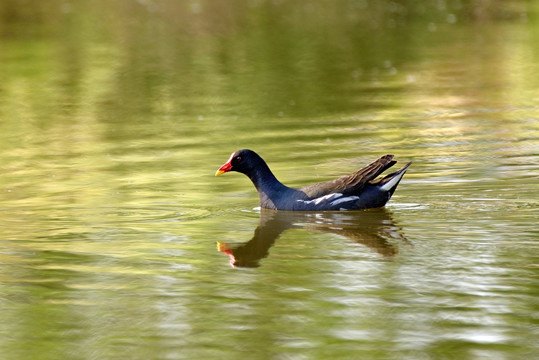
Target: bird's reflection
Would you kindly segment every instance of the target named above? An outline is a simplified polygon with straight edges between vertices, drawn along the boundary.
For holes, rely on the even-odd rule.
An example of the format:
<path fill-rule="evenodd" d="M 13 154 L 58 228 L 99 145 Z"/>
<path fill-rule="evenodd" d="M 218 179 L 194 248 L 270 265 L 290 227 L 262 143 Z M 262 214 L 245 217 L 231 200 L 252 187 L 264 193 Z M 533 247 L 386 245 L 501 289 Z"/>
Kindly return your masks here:
<path fill-rule="evenodd" d="M 262 209 L 259 223 L 251 240 L 245 243 L 237 244 L 218 242 L 218 250 L 230 256 L 232 265 L 236 267 L 258 267 L 261 259 L 268 256 L 270 248 L 284 231 L 291 228 L 298 228 L 321 233 L 331 233 L 343 236 L 372 249 L 384 257 L 390 258 L 398 253 L 398 241 L 409 243 L 399 227 L 394 224 L 390 212 L 384 208 L 359 211 L 341 212 L 293 212 Z"/>

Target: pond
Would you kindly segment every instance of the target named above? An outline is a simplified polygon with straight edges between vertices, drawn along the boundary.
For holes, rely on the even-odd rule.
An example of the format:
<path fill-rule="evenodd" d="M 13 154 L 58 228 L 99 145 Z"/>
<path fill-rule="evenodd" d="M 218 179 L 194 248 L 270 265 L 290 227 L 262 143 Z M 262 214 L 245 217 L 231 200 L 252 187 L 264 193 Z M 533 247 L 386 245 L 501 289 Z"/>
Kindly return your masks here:
<path fill-rule="evenodd" d="M 0 352 L 5 359 L 538 359 L 539 129 L 539 3 L 518 1 L 334 1 L 81 1 L 5 1 L 0 6 Z M 393 154 L 400 164 L 413 162 L 386 208 L 348 212 L 291 213 L 260 210 L 257 193 L 248 178 L 238 173 L 213 176 L 233 151 L 243 148 L 256 150 L 285 185 L 299 187 L 349 174 L 385 154 Z"/>

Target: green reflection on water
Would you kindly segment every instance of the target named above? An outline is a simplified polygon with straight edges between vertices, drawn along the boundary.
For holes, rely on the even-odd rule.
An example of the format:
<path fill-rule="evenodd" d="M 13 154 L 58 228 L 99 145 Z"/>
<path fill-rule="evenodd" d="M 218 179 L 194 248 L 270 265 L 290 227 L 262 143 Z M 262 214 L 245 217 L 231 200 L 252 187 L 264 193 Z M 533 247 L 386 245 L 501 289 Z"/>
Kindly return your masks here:
<path fill-rule="evenodd" d="M 535 342 L 537 211 L 538 118 L 537 3 L 529 2 L 247 1 L 117 1 L 27 1 L 3 1 L 0 5 L 0 275 L 0 352 L 5 359 L 111 358 L 349 358 L 354 353 L 366 358 L 534 358 L 538 351 Z M 258 269 L 231 269 L 227 257 L 215 250 L 215 243 L 234 244 L 234 249 L 249 249 L 257 238 L 257 195 L 248 180 L 236 174 L 216 179 L 212 175 L 236 148 L 252 147 L 262 154 L 280 179 L 291 187 L 326 180 L 361 167 L 384 153 L 395 153 L 400 162 L 415 161 L 387 209 L 373 219 L 365 215 L 340 228 L 323 216 L 292 220 L 277 237 L 266 237 L 259 255 L 244 261 Z"/>

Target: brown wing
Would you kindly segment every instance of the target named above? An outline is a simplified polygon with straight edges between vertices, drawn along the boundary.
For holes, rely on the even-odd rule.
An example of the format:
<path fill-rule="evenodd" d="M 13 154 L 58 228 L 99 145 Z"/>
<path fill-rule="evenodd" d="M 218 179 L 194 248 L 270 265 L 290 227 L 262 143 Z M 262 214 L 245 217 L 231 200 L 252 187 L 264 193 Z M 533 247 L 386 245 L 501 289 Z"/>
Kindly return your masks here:
<path fill-rule="evenodd" d="M 373 180 L 384 171 L 392 166 L 397 162 L 393 160 L 393 155 L 385 155 L 363 168 L 353 173 L 328 182 L 319 183 L 304 187 L 300 189 L 303 192 L 311 199 L 333 193 L 341 193 L 344 195 L 351 195 L 360 193 L 365 186 L 369 181 Z"/>

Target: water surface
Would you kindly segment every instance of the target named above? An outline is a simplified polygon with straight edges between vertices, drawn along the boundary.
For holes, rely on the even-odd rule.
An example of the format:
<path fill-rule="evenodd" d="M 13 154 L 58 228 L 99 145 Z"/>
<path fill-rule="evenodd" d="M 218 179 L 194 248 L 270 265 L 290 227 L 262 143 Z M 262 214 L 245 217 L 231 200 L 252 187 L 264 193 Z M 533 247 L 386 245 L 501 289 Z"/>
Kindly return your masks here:
<path fill-rule="evenodd" d="M 471 2 L 375 3 L 364 1 L 311 2 L 251 1 L 130 2 L 29 1 L 26 7 L 13 0 L 0 4 L 0 315 L 0 351 L 3 359 L 512 359 L 538 358 L 538 305 L 539 85 L 537 4 L 513 1 L 482 6 Z M 414 161 L 387 208 L 356 212 L 294 214 L 259 210 L 257 194 L 248 179 L 237 172 L 214 178 L 215 170 L 238 148 L 252 148 L 261 154 L 285 185 L 301 186 L 347 174 L 389 152 L 403 163 Z"/>

